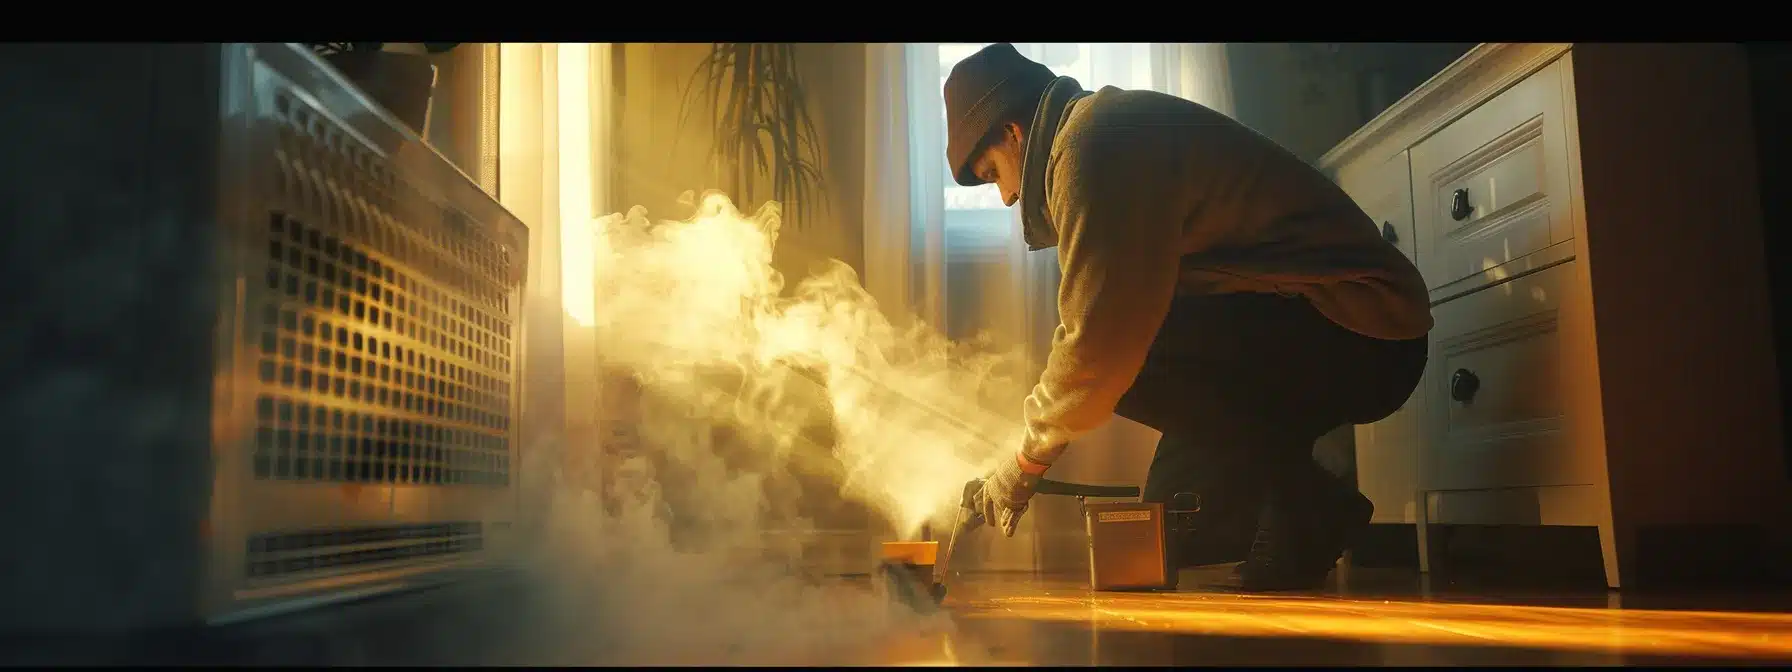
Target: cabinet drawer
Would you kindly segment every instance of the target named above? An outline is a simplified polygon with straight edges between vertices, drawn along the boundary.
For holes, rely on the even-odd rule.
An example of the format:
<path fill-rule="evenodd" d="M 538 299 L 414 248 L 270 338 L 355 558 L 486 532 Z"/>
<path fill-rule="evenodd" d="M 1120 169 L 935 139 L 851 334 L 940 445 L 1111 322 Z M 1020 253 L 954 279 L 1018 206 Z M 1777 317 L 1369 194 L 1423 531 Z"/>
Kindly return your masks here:
<path fill-rule="evenodd" d="M 1339 185 L 1376 223 L 1385 239 L 1394 245 L 1411 260 L 1417 263 L 1413 225 L 1411 177 L 1408 152 L 1402 152 L 1388 161 L 1339 172 Z"/>
<path fill-rule="evenodd" d="M 1563 294 L 1574 290 L 1573 273 L 1579 261 L 1571 261 L 1442 303 L 1432 310 L 1436 319 L 1426 392 L 1428 409 L 1426 466 L 1427 490 L 1472 489 L 1583 484 L 1592 482 L 1585 456 L 1577 455 L 1566 431 L 1571 405 L 1564 376 L 1572 370 L 1564 366 L 1558 316 L 1564 306 L 1577 305 Z"/>
<path fill-rule="evenodd" d="M 1451 291 L 1463 291 L 1503 275 L 1494 270 L 1520 257 L 1572 238 L 1569 190 L 1569 155 L 1566 141 L 1562 67 L 1567 67 L 1566 56 L 1457 119 L 1410 150 L 1416 234 L 1420 268 L 1432 290 L 1453 285 Z"/>

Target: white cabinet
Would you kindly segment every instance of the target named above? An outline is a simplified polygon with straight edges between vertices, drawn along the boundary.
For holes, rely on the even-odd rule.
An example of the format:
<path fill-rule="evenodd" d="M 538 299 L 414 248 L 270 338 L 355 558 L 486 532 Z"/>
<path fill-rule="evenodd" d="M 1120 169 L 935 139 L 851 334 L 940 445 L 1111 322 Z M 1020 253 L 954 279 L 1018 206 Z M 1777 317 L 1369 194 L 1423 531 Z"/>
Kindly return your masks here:
<path fill-rule="evenodd" d="M 1339 185 L 1352 197 L 1378 225 L 1384 239 L 1393 244 L 1410 259 L 1417 262 L 1411 173 L 1408 153 L 1404 151 L 1382 162 L 1367 162 L 1362 166 L 1353 166 L 1351 172 L 1339 175 Z"/>
<path fill-rule="evenodd" d="M 1376 503 L 1376 522 L 1418 525 L 1422 566 L 1429 566 L 1429 524 L 1569 525 L 1599 527 L 1608 585 L 1670 577 L 1692 565 L 1761 561 L 1720 552 L 1784 540 L 1791 487 L 1781 435 L 1745 61 L 1734 45 L 1645 45 L 1487 44 L 1472 51 L 1329 152 L 1320 163 L 1418 266 L 1430 287 L 1435 321 L 1426 376 L 1401 412 L 1356 430 L 1358 486 Z"/>
<path fill-rule="evenodd" d="M 1510 275 L 1506 266 L 1573 237 L 1562 71 L 1570 67 L 1566 56 L 1507 89 L 1413 146 L 1410 150 L 1416 233 L 1422 253 L 1420 267 L 1431 288 L 1465 292 Z"/>

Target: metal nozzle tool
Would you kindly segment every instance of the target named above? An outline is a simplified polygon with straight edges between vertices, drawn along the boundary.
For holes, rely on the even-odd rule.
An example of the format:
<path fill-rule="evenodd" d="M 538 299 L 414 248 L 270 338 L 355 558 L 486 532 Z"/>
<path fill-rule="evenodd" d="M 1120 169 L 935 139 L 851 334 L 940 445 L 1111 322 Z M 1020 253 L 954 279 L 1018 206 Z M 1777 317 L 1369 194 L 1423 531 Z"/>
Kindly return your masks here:
<path fill-rule="evenodd" d="M 986 521 L 977 504 L 977 498 L 983 486 L 983 479 L 973 479 L 966 483 L 962 491 L 956 516 L 944 548 L 938 549 L 934 564 L 926 574 L 931 580 L 927 580 L 915 572 L 916 568 L 885 562 L 881 570 L 892 591 L 900 601 L 919 611 L 930 612 L 943 602 L 947 590 L 946 581 L 960 544 Z M 1034 495 L 1074 496 L 1080 501 L 1090 497 L 1113 498 L 1137 498 L 1141 489 L 1131 486 L 1097 486 L 1066 483 L 1042 479 L 1034 485 Z"/>
<path fill-rule="evenodd" d="M 982 488 L 983 483 L 982 479 L 973 479 L 964 484 L 959 505 L 946 547 L 941 554 L 935 569 L 942 582 L 948 574 L 953 556 L 958 549 L 960 541 L 969 533 L 984 524 L 984 517 L 975 504 L 975 500 Z"/>
<path fill-rule="evenodd" d="M 971 533 L 985 524 L 984 516 L 977 506 L 975 501 L 983 486 L 983 479 L 973 479 L 966 483 L 962 491 L 957 515 L 946 546 L 941 553 L 936 569 L 942 583 L 950 570 L 951 561 L 955 556 L 961 542 Z M 1102 486 L 1068 483 L 1041 478 L 1032 488 L 1035 495 L 1073 496 L 1080 500 L 1088 497 L 1113 498 L 1135 498 L 1140 496 L 1140 488 L 1133 486 Z"/>

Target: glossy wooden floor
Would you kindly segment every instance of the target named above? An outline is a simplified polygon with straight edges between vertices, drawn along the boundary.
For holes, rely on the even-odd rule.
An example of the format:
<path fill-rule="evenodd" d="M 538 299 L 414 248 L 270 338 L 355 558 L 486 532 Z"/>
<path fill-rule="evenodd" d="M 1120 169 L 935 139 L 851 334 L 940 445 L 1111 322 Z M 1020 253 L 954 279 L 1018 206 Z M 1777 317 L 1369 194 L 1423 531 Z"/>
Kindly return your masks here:
<path fill-rule="evenodd" d="M 863 645 L 830 647 L 819 643 L 829 637 L 778 632 L 775 640 L 702 632 L 713 619 L 700 611 L 690 613 L 689 636 L 674 647 L 595 647 L 577 653 L 563 648 L 550 664 L 1046 666 L 1095 665 L 1188 666 L 1227 665 L 1405 666 L 1784 665 L 1792 660 L 1792 593 L 1625 596 L 1606 590 L 1493 590 L 1485 587 L 1435 586 L 1414 573 L 1356 571 L 1334 576 L 1331 587 L 1314 593 L 1267 596 L 1188 591 L 1161 593 L 1096 593 L 1086 589 L 1086 578 L 982 575 L 962 578 L 952 585 L 944 609 L 934 618 L 891 629 Z M 1217 575 L 1211 571 L 1184 573 L 1185 586 Z"/>
<path fill-rule="evenodd" d="M 807 666 L 950 665 L 1287 665 L 1566 666 L 1593 665 L 1784 665 L 1792 661 L 1792 594 L 1637 596 L 1598 591 L 1501 591 L 1429 585 L 1414 574 L 1353 572 L 1325 590 L 1301 595 L 1252 596 L 1187 591 L 1168 593 L 1093 593 L 1079 580 L 987 575 L 962 578 L 953 584 L 942 613 L 859 631 L 856 639 L 836 636 L 847 629 L 827 621 L 760 627 L 721 615 L 728 605 L 687 603 L 688 594 L 661 605 L 617 604 L 585 614 L 550 619 L 519 585 L 460 586 L 344 607 L 221 638 L 163 639 L 122 648 L 79 642 L 11 642 L 9 663 L 396 665 L 795 665 Z M 843 585 L 835 595 L 859 612 L 873 605 L 907 613 L 886 601 L 867 601 L 866 588 Z M 633 628 L 618 616 L 670 619 L 649 629 Z M 779 619 L 778 606 L 767 600 L 763 621 Z"/>
<path fill-rule="evenodd" d="M 957 630 L 941 640 L 938 654 L 916 648 L 908 662 L 1041 665 L 1650 665 L 1777 665 L 1792 662 L 1792 614 L 1783 613 L 1792 601 L 1771 595 L 1625 597 L 1609 592 L 1546 595 L 1538 591 L 1500 595 L 1443 587 L 1432 589 L 1416 575 L 1363 576 L 1360 570 L 1342 585 L 1311 594 L 1262 596 L 1194 592 L 1127 594 L 1091 592 L 1077 582 L 986 577 L 962 587 L 949 599 Z"/>

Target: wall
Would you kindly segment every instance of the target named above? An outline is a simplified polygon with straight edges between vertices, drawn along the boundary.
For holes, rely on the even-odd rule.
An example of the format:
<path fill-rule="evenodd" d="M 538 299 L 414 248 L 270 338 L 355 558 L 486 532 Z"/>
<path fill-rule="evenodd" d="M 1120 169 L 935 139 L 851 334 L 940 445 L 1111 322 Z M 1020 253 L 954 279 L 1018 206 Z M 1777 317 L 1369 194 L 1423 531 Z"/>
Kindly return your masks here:
<path fill-rule="evenodd" d="M 1228 45 L 1237 118 L 1311 163 L 1387 107 L 1474 46 L 1466 43 L 1358 43 L 1338 45 L 1335 54 L 1313 59 L 1320 45 L 1300 45 L 1284 43 L 1237 43 Z"/>
<path fill-rule="evenodd" d="M 1357 88 L 1354 82 L 1339 78 L 1321 78 L 1301 63 L 1294 45 L 1282 43 L 1240 43 L 1228 45 L 1228 58 L 1232 71 L 1236 118 L 1311 163 L 1361 125 Z"/>

